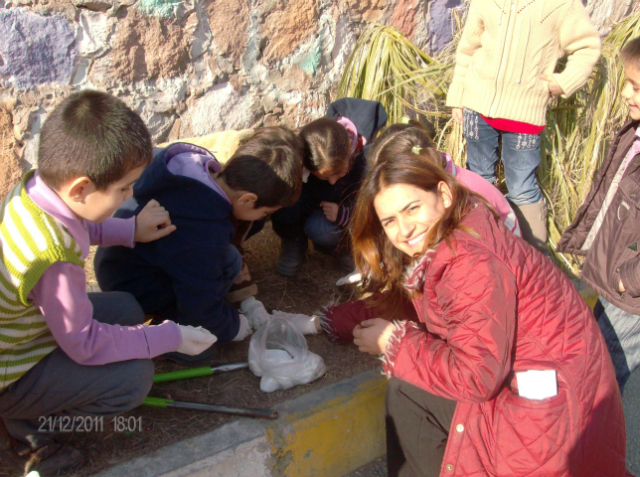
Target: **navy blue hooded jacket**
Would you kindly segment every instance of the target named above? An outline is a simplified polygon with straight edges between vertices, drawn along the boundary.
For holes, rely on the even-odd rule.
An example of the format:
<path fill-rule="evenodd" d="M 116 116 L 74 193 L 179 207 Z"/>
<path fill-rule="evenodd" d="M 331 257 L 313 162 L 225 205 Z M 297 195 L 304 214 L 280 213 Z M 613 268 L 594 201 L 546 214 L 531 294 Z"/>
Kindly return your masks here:
<path fill-rule="evenodd" d="M 137 215 L 150 199 L 155 199 L 169 212 L 172 224 L 176 224 L 177 230 L 165 237 L 149 243 L 136 243 L 134 249 L 118 246 L 98 249 L 95 260 L 96 275 L 101 289 L 105 291 L 119 290 L 133 294 L 147 314 L 169 309 L 174 313 L 159 313 L 165 318 L 172 319 L 183 325 L 202 326 L 217 336 L 220 343 L 231 341 L 239 331 L 239 314 L 225 299 L 225 282 L 222 268 L 234 231 L 231 221 L 232 205 L 212 188 L 192 178 L 172 174 L 167 168 L 168 159 L 180 153 L 191 152 L 213 157 L 209 151 L 191 144 L 179 143 L 157 151 L 150 166 L 145 169 L 133 188 L 134 195 L 116 211 L 115 216 L 125 218 Z"/>

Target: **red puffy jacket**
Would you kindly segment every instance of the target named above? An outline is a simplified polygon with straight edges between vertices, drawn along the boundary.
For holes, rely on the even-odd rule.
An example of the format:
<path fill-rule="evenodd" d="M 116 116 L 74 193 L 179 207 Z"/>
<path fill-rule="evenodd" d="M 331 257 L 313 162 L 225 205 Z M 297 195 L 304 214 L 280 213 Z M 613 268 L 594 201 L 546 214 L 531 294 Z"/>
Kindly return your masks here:
<path fill-rule="evenodd" d="M 626 434 L 621 398 L 605 343 L 593 315 L 570 281 L 553 263 L 506 229 L 481 203 L 461 222 L 476 232 L 479 237 L 457 230 L 451 249 L 444 243 L 424 256 L 408 277 L 407 287 L 421 293 L 414 303 L 420 322 L 399 322 L 384 356 L 384 372 L 440 396 L 458 401 L 440 476 L 522 476 L 621 477 L 625 475 Z M 550 369 L 557 371 L 558 395 L 542 400 L 529 400 L 518 395 L 515 372 Z"/>

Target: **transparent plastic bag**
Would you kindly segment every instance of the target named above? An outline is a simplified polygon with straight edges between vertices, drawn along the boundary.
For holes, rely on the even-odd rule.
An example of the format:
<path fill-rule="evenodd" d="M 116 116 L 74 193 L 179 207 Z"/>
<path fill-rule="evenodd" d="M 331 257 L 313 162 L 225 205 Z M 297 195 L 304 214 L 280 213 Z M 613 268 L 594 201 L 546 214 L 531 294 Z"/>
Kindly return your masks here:
<path fill-rule="evenodd" d="M 283 318 L 275 316 L 257 330 L 251 338 L 249 350 L 249 363 L 251 371 L 257 376 L 261 377 L 260 389 L 264 392 L 271 392 L 281 389 L 288 389 L 296 385 L 309 383 L 321 377 L 326 371 L 324 363 L 321 357 L 309 351 L 304 337 L 290 322 Z"/>

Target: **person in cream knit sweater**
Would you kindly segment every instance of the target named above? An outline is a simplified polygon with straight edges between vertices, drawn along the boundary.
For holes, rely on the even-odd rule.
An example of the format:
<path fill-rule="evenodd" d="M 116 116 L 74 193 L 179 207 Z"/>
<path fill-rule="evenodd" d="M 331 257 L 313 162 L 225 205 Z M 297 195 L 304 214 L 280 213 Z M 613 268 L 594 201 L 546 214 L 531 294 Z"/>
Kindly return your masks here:
<path fill-rule="evenodd" d="M 587 81 L 600 55 L 600 38 L 580 0 L 471 0 L 468 16 L 456 54 L 456 65 L 447 98 L 447 105 L 453 108 L 453 117 L 462 127 L 467 144 L 467 163 L 469 168 L 492 183 L 496 180 L 495 167 L 498 161 L 499 142 L 502 138 L 502 158 L 508 191 L 507 197 L 513 205 L 521 225 L 523 237 L 542 252 L 547 254 L 546 205 L 535 176 L 540 160 L 540 134 L 545 127 L 547 106 L 554 95 L 571 96 Z M 555 73 L 557 60 L 567 54 L 566 66 L 561 72 Z"/>

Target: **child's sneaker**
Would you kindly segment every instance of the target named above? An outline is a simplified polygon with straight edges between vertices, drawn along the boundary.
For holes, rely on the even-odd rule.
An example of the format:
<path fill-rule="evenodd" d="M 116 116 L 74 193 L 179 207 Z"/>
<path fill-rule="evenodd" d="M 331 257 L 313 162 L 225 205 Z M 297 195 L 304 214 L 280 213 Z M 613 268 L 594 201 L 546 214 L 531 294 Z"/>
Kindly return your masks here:
<path fill-rule="evenodd" d="M 360 285 L 362 281 L 362 275 L 356 270 L 355 270 L 341 278 L 336 282 L 336 286 L 342 286 L 355 284 Z"/>
<path fill-rule="evenodd" d="M 308 240 L 306 236 L 293 239 L 282 239 L 281 244 L 281 250 L 276 268 L 276 272 L 281 275 L 288 277 L 293 277 L 299 272 L 308 246 Z"/>

